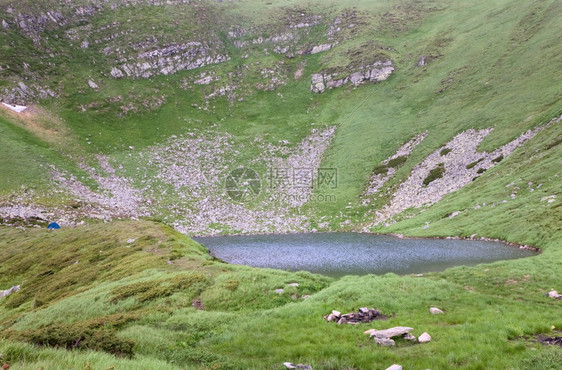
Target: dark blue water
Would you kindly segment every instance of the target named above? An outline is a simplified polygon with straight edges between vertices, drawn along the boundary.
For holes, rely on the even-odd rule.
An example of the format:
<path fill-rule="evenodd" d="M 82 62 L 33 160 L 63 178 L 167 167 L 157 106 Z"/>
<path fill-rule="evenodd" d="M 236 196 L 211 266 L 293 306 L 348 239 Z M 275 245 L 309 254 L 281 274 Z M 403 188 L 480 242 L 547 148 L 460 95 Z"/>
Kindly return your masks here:
<path fill-rule="evenodd" d="M 533 256 L 537 253 L 497 242 L 461 240 L 419 239 L 401 239 L 393 236 L 352 233 L 312 233 L 299 234 L 199 237 L 194 239 L 207 247 L 213 255 L 229 263 L 294 271 L 303 270 L 335 277 L 346 275 L 381 274 L 392 272 L 399 274 L 410 274 L 444 270 L 450 267 L 464 265 L 469 266 L 484 263 Z"/>

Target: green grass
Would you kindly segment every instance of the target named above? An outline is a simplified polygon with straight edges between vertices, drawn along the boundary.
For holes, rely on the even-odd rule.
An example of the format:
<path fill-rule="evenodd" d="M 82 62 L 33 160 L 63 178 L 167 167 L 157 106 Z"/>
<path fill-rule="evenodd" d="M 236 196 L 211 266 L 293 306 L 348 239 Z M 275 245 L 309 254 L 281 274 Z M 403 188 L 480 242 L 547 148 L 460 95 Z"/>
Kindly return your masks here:
<path fill-rule="evenodd" d="M 423 185 L 427 186 L 428 185 L 432 182 L 438 179 L 443 177 L 443 175 L 445 172 L 444 163 L 439 163 L 435 168 L 431 169 L 428 175 L 423 181 Z"/>
<path fill-rule="evenodd" d="M 2 310 L 0 317 L 2 360 L 17 368 L 57 365 L 74 367 L 90 365 L 121 368 L 151 366 L 158 368 L 221 366 L 225 368 L 259 368 L 279 366 L 284 361 L 310 363 L 316 368 L 384 368 L 397 361 L 404 366 L 442 369 L 454 367 L 521 368 L 521 362 L 537 368 L 551 366 L 560 358 L 562 350 L 544 348 L 522 339 L 540 333 L 552 333 L 551 326 L 561 328 L 558 302 L 545 296 L 547 290 L 558 283 L 561 255 L 557 239 L 545 244 L 544 253 L 534 257 L 471 267 L 459 267 L 421 277 L 388 275 L 347 276 L 336 281 L 307 273 L 295 273 L 230 265 L 214 261 L 194 242 L 162 225 L 146 222 L 118 222 L 87 226 L 50 233 L 42 230 L 23 231 L 1 228 L 3 261 L 27 260 L 50 251 L 55 256 L 73 249 L 80 262 L 39 280 L 30 280 L 42 267 L 14 271 L 2 265 L 0 288 L 25 280 L 21 291 L 1 300 Z M 398 340 L 396 348 L 379 348 L 362 333 L 371 326 L 380 329 L 399 325 L 414 327 L 415 336 L 427 331 L 433 338 L 431 343 L 415 345 Z M 16 308 L 9 308 L 20 294 L 27 298 L 31 290 L 46 295 L 56 281 L 66 281 L 66 270 L 75 267 L 90 278 L 88 284 L 76 283 L 74 290 L 54 296 L 42 306 L 33 306 L 30 298 Z M 350 313 L 363 306 L 376 307 L 392 318 L 367 324 L 342 326 L 327 322 L 321 317 L 334 309 Z M 86 258 L 93 250 L 111 252 L 113 270 L 103 262 Z M 170 264 L 166 262 L 175 248 L 184 256 Z M 445 315 L 429 315 L 431 305 L 445 310 Z M 121 246 L 128 237 L 138 238 L 131 247 Z M 292 298 L 292 294 L 311 294 L 309 299 Z M 198 311 L 191 304 L 195 298 L 204 306 Z M 290 282 L 300 282 L 299 287 L 288 287 Z M 273 291 L 281 287 L 286 289 L 281 295 Z M 110 357 L 100 352 L 115 353 L 118 357 Z M 127 250 L 129 254 L 116 254 L 119 249 Z M 24 248 L 26 244 L 33 245 L 33 250 Z M 23 342 L 42 346 L 33 347 Z"/>

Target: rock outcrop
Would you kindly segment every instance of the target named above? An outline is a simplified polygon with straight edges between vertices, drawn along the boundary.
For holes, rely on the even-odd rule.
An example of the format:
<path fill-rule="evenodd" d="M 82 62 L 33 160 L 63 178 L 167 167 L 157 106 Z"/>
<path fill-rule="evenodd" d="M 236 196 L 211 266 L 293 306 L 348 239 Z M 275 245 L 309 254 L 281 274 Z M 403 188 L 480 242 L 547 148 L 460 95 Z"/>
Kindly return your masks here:
<path fill-rule="evenodd" d="M 343 73 L 335 73 L 325 72 L 314 74 L 312 76 L 310 90 L 315 93 L 321 93 L 328 89 L 338 88 L 349 83 L 358 86 L 370 82 L 374 83 L 386 80 L 394 70 L 394 67 L 391 60 L 386 60 L 382 61 L 378 61 L 372 64 L 361 66 L 356 69 L 347 68 Z"/>
<path fill-rule="evenodd" d="M 128 62 L 124 63 L 112 68 L 110 75 L 116 78 L 125 77 L 144 78 L 148 78 L 154 75 L 169 75 L 184 70 L 190 70 L 206 66 L 212 64 L 218 64 L 230 60 L 229 55 L 217 53 L 214 48 L 207 44 L 196 41 L 186 43 L 171 45 L 142 52 L 135 56 L 129 58 Z"/>

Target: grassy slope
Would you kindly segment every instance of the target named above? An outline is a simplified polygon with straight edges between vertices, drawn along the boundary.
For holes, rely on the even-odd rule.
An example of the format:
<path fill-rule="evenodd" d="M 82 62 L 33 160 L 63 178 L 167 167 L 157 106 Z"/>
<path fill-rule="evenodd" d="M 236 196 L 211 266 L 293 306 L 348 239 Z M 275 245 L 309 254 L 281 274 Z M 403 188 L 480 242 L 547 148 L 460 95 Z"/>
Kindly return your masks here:
<path fill-rule="evenodd" d="M 0 354 L 14 368 L 65 366 L 82 369 L 88 363 L 94 368 L 162 368 L 212 366 L 227 368 L 253 368 L 274 367 L 285 361 L 310 363 L 316 368 L 385 368 L 395 362 L 410 368 L 446 369 L 455 366 L 474 368 L 529 368 L 530 361 L 538 361 L 536 369 L 561 360 L 562 350 L 540 348 L 517 340 L 519 336 L 550 331 L 551 325 L 560 328 L 559 303 L 544 296 L 545 290 L 558 282 L 560 251 L 553 248 L 536 257 L 469 268 L 462 267 L 418 277 L 378 276 L 346 277 L 336 281 L 305 273 L 293 273 L 228 265 L 212 260 L 198 244 L 164 226 L 147 222 L 119 222 L 112 224 L 100 224 L 52 233 L 41 230 L 24 231 L 0 228 L 2 244 L 0 257 L 5 261 L 0 268 L 1 287 L 25 281 L 22 291 L 2 300 L 0 318 L 4 339 L 0 341 Z M 399 341 L 396 348 L 379 348 L 361 333 L 369 327 L 384 328 L 398 325 L 413 326 L 416 336 L 427 330 L 434 339 L 427 345 L 412 345 Z M 373 306 L 395 316 L 386 321 L 354 326 L 339 326 L 325 322 L 321 317 L 332 309 L 348 312 L 362 306 Z M 81 352 L 42 348 L 38 349 L 13 341 L 17 338 L 34 343 L 73 344 L 79 336 Z M 98 352 L 88 352 L 87 348 L 124 353 L 130 347 L 134 355 L 129 359 L 112 357 Z M 446 311 L 446 315 L 432 316 L 428 311 L 429 306 L 438 306 Z M 202 311 L 191 307 L 192 299 L 199 299 L 206 308 Z M 295 294 L 313 294 L 306 300 L 290 298 Z M 90 338 L 102 338 L 106 347 L 101 347 Z M 273 289 L 284 287 L 286 292 L 280 296 Z M 286 286 L 291 282 L 300 282 L 299 288 Z M 185 282 L 180 286 L 173 285 L 180 278 Z M 136 238 L 135 243 L 127 244 L 127 238 Z"/>

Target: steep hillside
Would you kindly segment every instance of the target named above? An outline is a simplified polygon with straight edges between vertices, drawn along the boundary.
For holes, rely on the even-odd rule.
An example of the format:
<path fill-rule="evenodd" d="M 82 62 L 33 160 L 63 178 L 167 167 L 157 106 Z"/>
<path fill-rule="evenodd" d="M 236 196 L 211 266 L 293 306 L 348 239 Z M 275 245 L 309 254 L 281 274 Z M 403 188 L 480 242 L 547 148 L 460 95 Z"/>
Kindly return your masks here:
<path fill-rule="evenodd" d="M 69 224 L 91 217 L 105 218 L 155 216 L 189 233 L 289 231 L 386 224 L 405 209 L 431 204 L 498 163 L 491 160 L 506 156 L 561 113 L 558 39 L 560 5 L 556 2 L 530 2 L 514 8 L 509 1 L 459 3 L 439 2 L 359 2 L 263 4 L 258 2 L 179 2 L 77 1 L 69 2 L 4 2 L 1 36 L 5 40 L 2 67 L 3 101 L 31 107 L 19 114 L 3 105 L 2 130 L 25 129 L 19 134 L 35 138 L 26 141 L 14 134 L 3 136 L 4 146 L 23 153 L 18 159 L 32 165 L 29 170 L 18 169 L 2 187 L 3 216 L 48 217 Z M 255 170 L 260 182 L 259 195 L 241 202 L 231 199 L 225 182 L 231 171 L 242 166 Z M 445 179 L 410 190 L 420 194 L 415 202 L 405 188 L 414 167 L 424 179 L 445 161 Z M 491 153 L 484 164 L 462 174 L 457 170 L 469 164 L 459 143 L 472 147 L 471 162 L 481 159 L 480 151 Z M 424 159 L 446 145 L 454 150 L 447 161 Z M 394 154 L 409 140 L 423 134 L 423 139 L 403 156 Z M 381 163 L 392 156 L 401 157 L 389 173 Z M 14 173 L 12 160 L 1 164 L 7 173 Z M 480 130 L 478 135 L 460 134 L 471 129 Z M 19 190 L 22 185 L 34 192 L 32 196 Z M 48 153 L 40 154 L 37 145 L 48 148 Z M 486 172 L 476 182 L 488 182 Z M 22 210 L 13 204 L 31 206 Z M 548 130 L 558 131 L 557 122 Z"/>

